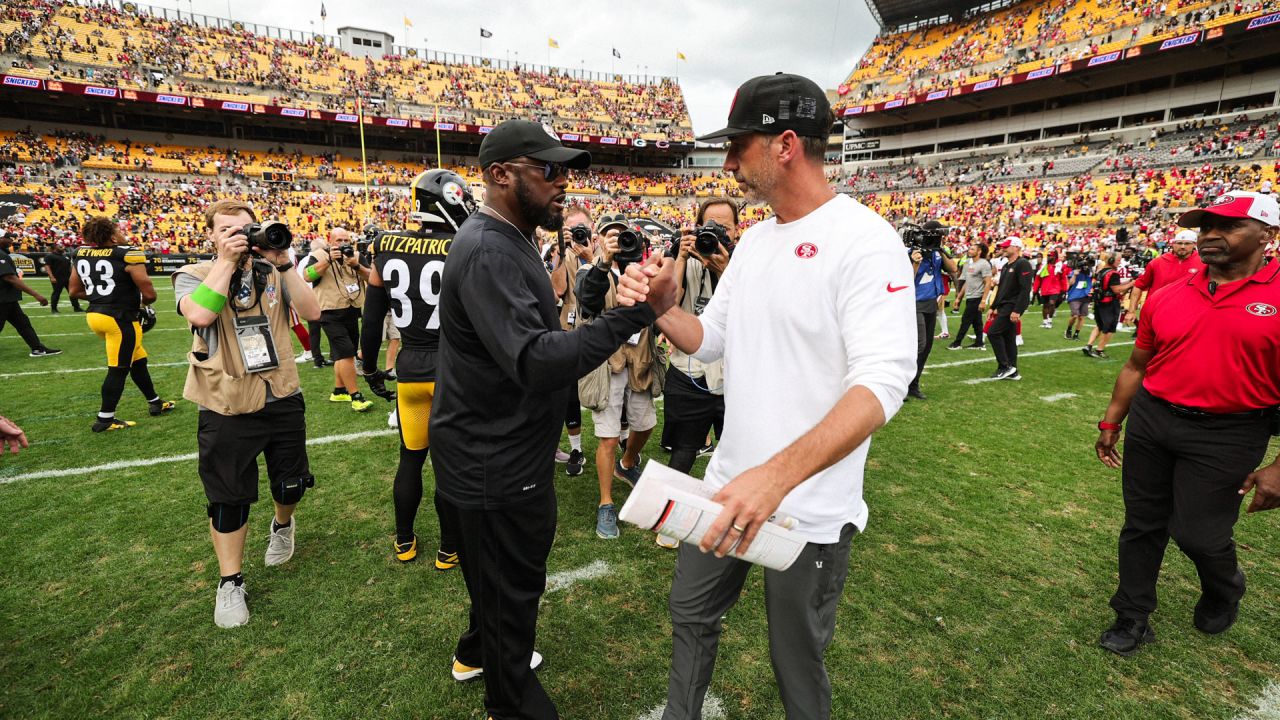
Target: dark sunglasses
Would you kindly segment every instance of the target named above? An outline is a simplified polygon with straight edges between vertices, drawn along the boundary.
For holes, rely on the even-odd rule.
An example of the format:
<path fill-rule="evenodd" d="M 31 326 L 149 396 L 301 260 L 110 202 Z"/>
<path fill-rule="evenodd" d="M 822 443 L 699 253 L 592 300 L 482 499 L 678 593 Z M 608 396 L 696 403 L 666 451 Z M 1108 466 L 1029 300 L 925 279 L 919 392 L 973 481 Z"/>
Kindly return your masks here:
<path fill-rule="evenodd" d="M 537 163 L 510 161 L 510 164 L 515 164 L 538 168 L 542 168 L 544 180 L 549 182 L 562 175 L 567 177 L 568 169 L 565 165 L 558 163 L 547 161 Z"/>

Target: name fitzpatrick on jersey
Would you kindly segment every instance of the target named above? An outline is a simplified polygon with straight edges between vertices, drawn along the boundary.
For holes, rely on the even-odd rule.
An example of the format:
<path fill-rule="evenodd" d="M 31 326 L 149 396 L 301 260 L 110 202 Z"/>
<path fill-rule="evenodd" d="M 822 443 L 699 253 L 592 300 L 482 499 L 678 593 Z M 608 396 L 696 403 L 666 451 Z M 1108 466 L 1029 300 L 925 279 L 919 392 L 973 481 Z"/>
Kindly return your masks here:
<path fill-rule="evenodd" d="M 378 251 L 384 253 L 435 254 L 446 255 L 453 238 L 425 238 L 394 235 L 384 235 L 379 242 Z"/>

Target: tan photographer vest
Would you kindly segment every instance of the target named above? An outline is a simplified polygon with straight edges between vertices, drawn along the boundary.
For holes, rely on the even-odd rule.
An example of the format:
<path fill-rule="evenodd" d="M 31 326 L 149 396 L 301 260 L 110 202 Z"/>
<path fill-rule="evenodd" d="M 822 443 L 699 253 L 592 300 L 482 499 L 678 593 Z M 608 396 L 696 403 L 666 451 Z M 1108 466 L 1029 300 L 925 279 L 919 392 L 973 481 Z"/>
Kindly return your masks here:
<path fill-rule="evenodd" d="M 670 366 L 696 380 L 703 379 L 698 384 L 704 386 L 712 394 L 723 395 L 723 361 L 719 360 L 709 363 L 704 363 L 681 351 L 672 344 Z M 681 309 L 692 315 L 698 315 L 701 311 L 697 306 L 701 298 L 704 304 L 709 301 L 712 293 L 709 272 L 701 262 L 695 258 L 690 257 L 686 261 L 684 283 L 684 292 L 681 302 Z"/>
<path fill-rule="evenodd" d="M 313 286 L 313 290 L 322 311 L 333 310 L 341 310 L 352 307 L 363 308 L 366 291 L 366 284 L 359 272 L 347 267 L 341 262 L 332 262 Z M 318 260 L 328 256 L 328 251 L 312 251 L 310 256 Z M 353 283 L 359 287 L 358 291 L 349 291 L 346 286 Z"/>
<path fill-rule="evenodd" d="M 652 330 L 649 326 L 638 333 L 638 340 L 636 344 L 624 343 L 607 361 L 611 373 L 620 373 L 625 368 L 629 370 L 628 386 L 634 392 L 651 392 L 654 379 L 653 366 L 654 362 L 653 343 L 650 335 Z M 603 310 L 606 311 L 617 306 L 616 289 L 616 278 L 610 272 L 610 287 L 606 294 Z M 658 393 L 662 388 L 657 388 Z"/>
<path fill-rule="evenodd" d="M 272 268 L 267 281 L 267 286 L 254 308 L 238 311 L 241 317 L 266 315 L 280 367 L 256 373 L 247 373 L 234 330 L 236 314 L 230 298 L 212 327 L 218 338 L 216 353 L 209 357 L 209 346 L 200 334 L 195 333 L 188 357 L 190 365 L 183 393 L 185 399 L 222 415 L 239 415 L 255 412 L 265 407 L 267 386 L 275 398 L 284 398 L 296 392 L 301 387 L 291 343 L 291 325 L 288 306 L 283 300 L 282 285 L 284 281 L 279 272 Z M 203 281 L 212 269 L 214 261 L 207 261 L 177 270 L 172 277 L 184 273 Z"/>

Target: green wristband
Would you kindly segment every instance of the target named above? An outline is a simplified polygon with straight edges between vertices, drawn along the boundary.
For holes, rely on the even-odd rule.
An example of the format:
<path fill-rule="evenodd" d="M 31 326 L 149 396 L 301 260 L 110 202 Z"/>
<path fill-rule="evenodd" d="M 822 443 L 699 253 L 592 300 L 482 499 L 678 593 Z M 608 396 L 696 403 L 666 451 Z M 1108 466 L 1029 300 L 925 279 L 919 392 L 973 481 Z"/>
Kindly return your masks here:
<path fill-rule="evenodd" d="M 316 282 L 320 278 L 320 274 L 314 265 L 312 265 L 305 268 L 305 272 L 307 279 L 311 282 Z"/>
<path fill-rule="evenodd" d="M 225 305 L 227 297 L 213 290 L 202 282 L 189 296 L 194 303 L 215 314 L 219 314 Z"/>

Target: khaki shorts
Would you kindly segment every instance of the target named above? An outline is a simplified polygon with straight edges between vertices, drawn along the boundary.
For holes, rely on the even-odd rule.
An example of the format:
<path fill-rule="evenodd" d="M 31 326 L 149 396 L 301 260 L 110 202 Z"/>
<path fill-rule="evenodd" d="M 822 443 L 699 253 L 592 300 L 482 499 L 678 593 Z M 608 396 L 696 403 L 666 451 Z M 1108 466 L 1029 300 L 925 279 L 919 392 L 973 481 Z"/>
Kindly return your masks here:
<path fill-rule="evenodd" d="M 390 314 L 388 314 L 384 321 L 383 340 L 398 340 L 401 338 L 401 334 L 398 328 L 396 327 Z"/>
<path fill-rule="evenodd" d="M 611 374 L 608 406 L 602 411 L 592 411 L 592 418 L 595 436 L 599 438 L 616 438 L 620 436 L 622 412 L 625 404 L 630 431 L 642 432 L 653 429 L 657 422 L 656 411 L 652 395 L 648 392 L 626 392 L 630 372 L 625 368 L 620 372 Z"/>

